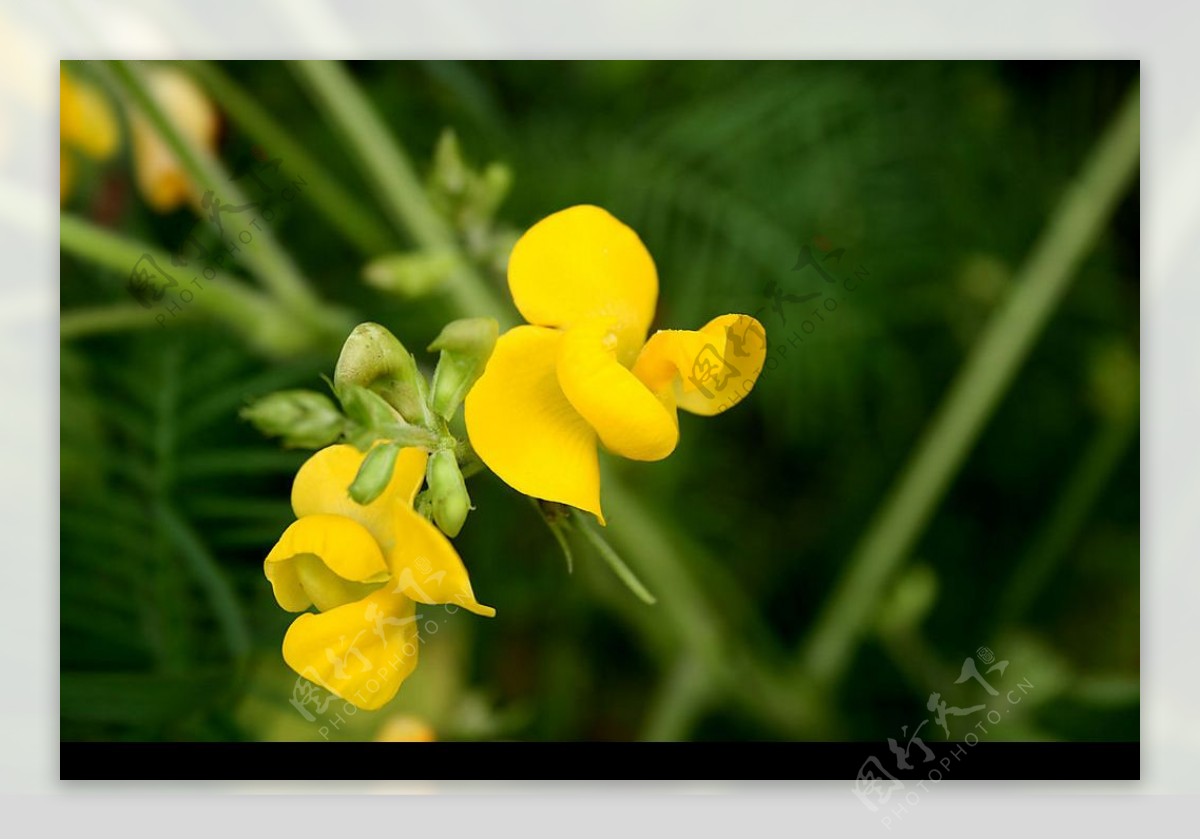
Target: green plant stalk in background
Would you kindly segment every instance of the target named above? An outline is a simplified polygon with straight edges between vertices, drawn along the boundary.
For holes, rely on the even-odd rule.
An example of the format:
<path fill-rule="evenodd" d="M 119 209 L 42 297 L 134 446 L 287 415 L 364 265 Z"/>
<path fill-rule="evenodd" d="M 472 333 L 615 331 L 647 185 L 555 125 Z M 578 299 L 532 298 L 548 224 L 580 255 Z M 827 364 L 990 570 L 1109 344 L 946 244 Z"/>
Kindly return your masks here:
<path fill-rule="evenodd" d="M 223 272 L 217 272 L 213 278 L 202 280 L 203 288 L 195 290 L 192 302 L 178 316 L 186 318 L 193 311 L 214 317 L 236 330 L 254 347 L 272 356 L 288 355 L 311 346 L 318 340 L 311 328 L 296 323 L 289 310 L 267 295 L 252 289 Z M 160 248 L 125 237 L 68 214 L 61 214 L 60 219 L 60 246 L 65 252 L 112 270 L 124 278 L 145 254 L 161 264 L 169 264 L 170 255 Z M 116 305 L 92 311 L 63 313 L 60 331 L 62 339 L 76 338 L 93 332 L 138 326 L 159 327 L 155 313 L 139 306 Z M 141 323 L 134 318 L 134 310 L 141 314 Z"/>
<path fill-rule="evenodd" d="M 1080 263 L 1088 253 L 1136 173 L 1139 159 L 1139 92 L 1135 86 L 1086 162 L 1077 181 L 1068 188 L 1021 270 L 1007 300 L 993 316 L 967 358 L 909 460 L 851 556 L 847 570 L 819 616 L 800 653 L 797 680 L 832 690 L 850 665 L 857 646 L 867 632 L 890 579 L 908 555 L 1061 298 Z"/>

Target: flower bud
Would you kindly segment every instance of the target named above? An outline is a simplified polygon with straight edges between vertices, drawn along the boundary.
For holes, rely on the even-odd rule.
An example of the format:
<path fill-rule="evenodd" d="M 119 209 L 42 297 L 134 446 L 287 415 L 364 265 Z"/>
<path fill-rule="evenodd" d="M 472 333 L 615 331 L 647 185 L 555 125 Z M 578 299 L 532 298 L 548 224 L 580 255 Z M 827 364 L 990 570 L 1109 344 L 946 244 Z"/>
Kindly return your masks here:
<path fill-rule="evenodd" d="M 431 405 L 435 413 L 447 420 L 451 418 L 471 387 L 483 372 L 493 350 L 499 333 L 498 323 L 492 318 L 469 318 L 450 322 L 434 342 L 427 348 L 431 351 L 440 351 L 440 360 L 433 377 Z"/>
<path fill-rule="evenodd" d="M 451 538 L 457 536 L 460 531 L 471 508 L 471 501 L 453 451 L 440 449 L 431 456 L 427 471 L 433 518 L 438 527 Z"/>
<path fill-rule="evenodd" d="M 318 449 L 330 444 L 340 436 L 346 425 L 345 420 L 331 400 L 323 394 L 306 390 L 288 390 L 270 394 L 241 409 L 240 416 L 249 421 L 264 435 L 281 437 L 284 446 L 301 448 Z"/>
<path fill-rule="evenodd" d="M 368 505 L 380 496 L 391 480 L 400 447 L 393 443 L 383 443 L 373 447 L 366 455 L 349 490 L 350 497 L 360 505 Z"/>
<path fill-rule="evenodd" d="M 457 136 L 452 128 L 445 128 L 439 137 L 434 150 L 430 180 L 430 186 L 435 192 L 453 196 L 460 195 L 466 190 L 470 173 L 463 158 Z"/>
<path fill-rule="evenodd" d="M 458 267 L 458 259 L 452 254 L 424 251 L 386 255 L 370 262 L 363 268 L 363 277 L 366 283 L 375 288 L 407 298 L 419 298 L 433 292 L 449 278 Z"/>
<path fill-rule="evenodd" d="M 421 395 L 423 388 L 415 360 L 391 332 L 379 324 L 368 322 L 356 326 L 344 344 L 335 369 L 334 386 L 339 395 L 350 385 L 367 388 L 380 396 L 410 422 L 424 423 L 426 411 Z"/>

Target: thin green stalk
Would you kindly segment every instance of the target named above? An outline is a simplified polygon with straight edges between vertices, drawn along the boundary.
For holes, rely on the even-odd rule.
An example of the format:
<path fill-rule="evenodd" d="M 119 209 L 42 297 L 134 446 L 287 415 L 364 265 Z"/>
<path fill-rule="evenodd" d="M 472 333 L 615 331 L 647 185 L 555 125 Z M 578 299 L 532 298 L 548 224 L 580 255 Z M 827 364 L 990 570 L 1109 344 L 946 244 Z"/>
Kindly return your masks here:
<path fill-rule="evenodd" d="M 620 556 L 596 531 L 594 526 L 587 520 L 587 514 L 580 514 L 575 517 L 576 525 L 585 538 L 605 561 L 616 575 L 640 600 L 649 605 L 655 604 L 657 600 L 636 575 L 627 565 Z"/>
<path fill-rule="evenodd" d="M 826 687 L 836 684 L 850 664 L 857 644 L 865 635 L 889 580 L 912 548 L 1014 376 L 1061 299 L 1071 277 L 1096 240 L 1137 171 L 1139 155 L 1139 92 L 1135 85 L 1087 161 L 1078 179 L 1067 189 L 1019 274 L 1011 295 L 991 319 L 947 393 L 904 469 L 850 558 L 848 567 L 800 652 L 798 678 Z"/>
<path fill-rule="evenodd" d="M 1021 618 L 1038 593 L 1048 581 L 1056 565 L 1064 556 L 1087 519 L 1088 515 L 1136 436 L 1138 425 L 1136 407 L 1125 416 L 1109 420 L 1096 432 L 1067 481 L 1053 509 L 1029 550 L 1018 565 L 1000 601 L 995 619 L 997 624 L 1013 624 Z"/>
<path fill-rule="evenodd" d="M 68 214 L 60 216 L 60 246 L 64 252 L 111 270 L 126 278 L 142 258 L 148 258 L 176 278 L 181 288 L 192 292 L 191 302 L 176 313 L 161 305 L 149 309 L 137 307 L 148 326 L 161 326 L 157 316 L 164 315 L 163 326 L 194 312 L 206 314 L 227 324 L 243 335 L 250 344 L 271 355 L 287 355 L 312 345 L 320 337 L 294 319 L 280 304 L 219 271 L 212 279 L 200 277 L 193 283 L 191 273 L 180 272 L 171 266 L 170 255 L 160 248 L 125 237 Z M 69 312 L 63 318 L 62 338 L 73 338 L 76 327 Z M 132 313 L 123 309 L 124 316 L 132 320 Z"/>
<path fill-rule="evenodd" d="M 132 304 L 115 304 L 99 306 L 75 308 L 62 313 L 60 319 L 60 340 L 67 341 L 92 335 L 136 329 L 145 329 L 157 326 L 144 307 Z"/>
<path fill-rule="evenodd" d="M 677 741 L 685 738 L 710 701 L 712 685 L 708 678 L 709 672 L 703 664 L 685 654 L 668 672 L 661 686 L 659 694 L 648 715 L 640 740 L 647 741 Z"/>
<path fill-rule="evenodd" d="M 512 324 L 511 312 L 486 285 L 462 254 L 453 231 L 433 208 L 410 160 L 403 148 L 393 137 L 377 112 L 340 63 L 325 61 L 299 61 L 292 64 L 297 76 L 313 94 L 316 103 L 332 122 L 354 152 L 357 164 L 379 197 L 395 228 L 408 233 L 419 247 L 432 252 L 458 255 L 460 267 L 447 281 L 447 288 L 459 309 L 469 315 L 495 317 L 504 327 Z"/>
<path fill-rule="evenodd" d="M 321 163 L 292 138 L 291 133 L 279 123 L 213 61 L 187 61 L 182 62 L 237 123 L 262 146 L 288 162 L 288 167 L 302 175 L 308 183 L 305 189 L 311 199 L 310 205 L 323 215 L 327 222 L 361 253 L 368 256 L 378 256 L 394 246 L 394 237 L 382 223 L 332 177 Z"/>
<path fill-rule="evenodd" d="M 201 190 L 211 190 L 214 196 L 223 203 L 242 206 L 250 203 L 215 157 L 192 142 L 170 119 L 151 94 L 141 69 L 136 62 L 111 61 L 112 76 L 149 121 Z M 278 244 L 269 229 L 260 225 L 249 242 L 239 245 L 247 265 L 263 285 L 299 316 L 317 323 L 321 322 L 321 304 L 286 252 Z"/>

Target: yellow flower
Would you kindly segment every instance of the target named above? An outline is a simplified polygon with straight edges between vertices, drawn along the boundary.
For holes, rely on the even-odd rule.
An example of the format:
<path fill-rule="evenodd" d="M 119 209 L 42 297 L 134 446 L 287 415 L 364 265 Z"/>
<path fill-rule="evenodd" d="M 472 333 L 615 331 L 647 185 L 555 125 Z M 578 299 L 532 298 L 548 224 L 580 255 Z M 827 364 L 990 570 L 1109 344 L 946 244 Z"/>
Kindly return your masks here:
<path fill-rule="evenodd" d="M 130 112 L 135 180 L 144 200 L 157 212 L 170 212 L 189 200 L 197 204 L 200 198 L 189 174 L 146 116 L 136 109 Z M 147 82 L 152 96 L 170 121 L 193 143 L 209 151 L 215 151 L 219 123 L 216 109 L 202 91 L 183 73 L 175 69 L 159 67 L 147 72 Z"/>
<path fill-rule="evenodd" d="M 115 113 L 101 93 L 91 84 L 74 78 L 64 70 L 60 70 L 60 201 L 64 201 L 70 193 L 75 169 L 74 155 L 78 153 L 97 160 L 105 160 L 112 156 L 119 144 L 120 132 Z"/>
<path fill-rule="evenodd" d="M 334 445 L 318 451 L 301 467 L 294 482 L 291 502 L 297 520 L 287 529 L 267 557 L 263 568 L 279 605 L 290 612 L 303 612 L 291 625 L 283 642 L 283 658 L 295 672 L 362 709 L 377 709 L 392 698 L 416 664 L 420 617 L 415 604 L 454 604 L 483 616 L 494 616 L 495 610 L 476 602 L 465 567 L 452 545 L 436 528 L 412 509 L 413 500 L 423 481 L 428 456 L 424 450 L 409 447 L 400 451 L 393 476 L 383 493 L 369 505 L 358 505 L 346 492 L 366 456 L 350 445 Z M 317 613 L 304 612 L 314 605 Z"/>
<path fill-rule="evenodd" d="M 472 446 L 489 468 L 520 493 L 593 512 L 602 523 L 597 441 L 616 454 L 636 460 L 657 461 L 672 453 L 679 439 L 677 407 L 701 415 L 715 415 L 737 404 L 751 390 L 765 360 L 766 344 L 763 327 L 751 316 L 732 314 L 718 317 L 697 331 L 661 330 L 645 340 L 657 303 L 658 283 L 654 261 L 635 232 L 600 207 L 580 205 L 555 213 L 531 227 L 514 246 L 508 266 L 508 283 L 516 306 L 529 325 L 518 326 L 500 337 L 484 373 L 467 396 L 464 414 Z"/>

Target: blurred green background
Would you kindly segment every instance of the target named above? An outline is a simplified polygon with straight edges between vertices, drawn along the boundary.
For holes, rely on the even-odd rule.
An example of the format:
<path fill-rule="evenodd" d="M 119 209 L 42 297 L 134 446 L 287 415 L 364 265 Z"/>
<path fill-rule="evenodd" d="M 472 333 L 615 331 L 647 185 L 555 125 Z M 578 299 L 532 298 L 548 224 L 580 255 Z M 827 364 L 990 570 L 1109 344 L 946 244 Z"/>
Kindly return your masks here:
<path fill-rule="evenodd" d="M 295 340 L 271 349 L 198 306 L 162 327 L 130 298 L 125 283 L 143 242 L 174 253 L 198 224 L 192 210 L 154 214 L 133 189 L 129 143 L 111 162 L 85 164 L 63 215 L 125 245 L 86 245 L 65 229 L 61 268 L 61 736 L 65 739 L 371 739 L 394 714 L 415 715 L 444 739 L 887 739 L 923 721 L 932 691 L 963 707 L 988 700 L 974 683 L 954 684 L 964 660 L 986 645 L 1010 670 L 986 678 L 1005 689 L 1024 677 L 1036 688 L 990 739 L 1137 740 L 1139 733 L 1139 479 L 1138 442 L 1139 205 L 1136 181 L 1101 219 L 1100 232 L 963 460 L 912 546 L 881 581 L 831 679 L 809 674 L 803 650 L 966 356 L 1017 283 L 1019 270 L 1137 79 L 1137 62 L 976 63 L 460 62 L 351 63 L 342 68 L 424 178 L 443 129 L 453 127 L 469 164 L 505 163 L 514 182 L 487 235 L 499 244 L 549 213 L 580 202 L 602 205 L 639 232 L 659 267 L 658 327 L 695 328 L 721 312 L 760 312 L 775 359 L 748 400 L 717 419 L 683 416 L 679 450 L 659 464 L 609 460 L 604 495 L 612 542 L 660 599 L 652 608 L 639 603 L 581 543 L 572 574 L 534 507 L 488 473 L 469 481 L 476 508 L 456 544 L 495 620 L 434 610 L 417 671 L 383 712 L 337 716 L 341 702 L 309 720 L 290 703 L 295 683 L 278 650 L 290 617 L 274 604 L 261 560 L 290 521 L 289 482 L 308 453 L 283 450 L 237 417 L 247 401 L 284 386 L 322 389 L 348 325 L 367 319 L 384 323 L 417 354 L 450 318 L 471 315 L 440 291 L 411 300 L 368 287 L 361 272 L 369 258 L 415 246 L 353 144 L 306 71 L 279 62 L 183 65 L 209 92 L 223 116 L 218 158 L 230 172 L 245 171 L 265 150 L 307 188 L 277 208 L 269 229 L 334 317 L 324 328 L 284 327 Z M 319 184 L 333 182 L 372 223 L 356 235 Z M 121 100 L 120 75 L 86 62 L 73 70 Z M 805 245 L 845 284 L 829 287 L 813 269 L 792 270 Z M 500 263 L 482 254 L 478 276 L 509 305 Z M 773 306 L 772 292 L 835 298 L 818 323 L 809 314 L 822 300 Z M 280 131 L 304 152 L 299 160 L 275 142 Z M 229 272 L 256 288 L 250 271 Z"/>

